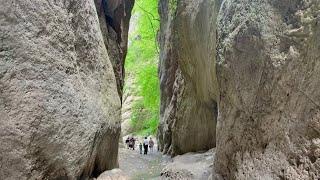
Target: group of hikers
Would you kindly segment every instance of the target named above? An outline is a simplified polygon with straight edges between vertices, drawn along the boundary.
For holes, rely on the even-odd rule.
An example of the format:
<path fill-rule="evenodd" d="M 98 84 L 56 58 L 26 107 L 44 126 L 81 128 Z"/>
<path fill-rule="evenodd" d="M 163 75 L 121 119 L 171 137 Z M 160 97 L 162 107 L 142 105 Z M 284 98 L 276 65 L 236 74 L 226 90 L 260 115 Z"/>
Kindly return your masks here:
<path fill-rule="evenodd" d="M 148 141 L 148 137 L 144 137 L 143 142 L 140 142 L 139 145 L 140 154 L 142 154 L 147 155 L 148 153 L 148 149 L 150 149 L 150 152 L 153 152 L 154 146 L 154 142 L 150 136 L 149 140 Z M 135 149 L 135 143 L 137 139 L 136 139 L 133 137 L 127 137 L 127 139 L 125 141 L 126 144 L 128 149 L 136 150 Z"/>

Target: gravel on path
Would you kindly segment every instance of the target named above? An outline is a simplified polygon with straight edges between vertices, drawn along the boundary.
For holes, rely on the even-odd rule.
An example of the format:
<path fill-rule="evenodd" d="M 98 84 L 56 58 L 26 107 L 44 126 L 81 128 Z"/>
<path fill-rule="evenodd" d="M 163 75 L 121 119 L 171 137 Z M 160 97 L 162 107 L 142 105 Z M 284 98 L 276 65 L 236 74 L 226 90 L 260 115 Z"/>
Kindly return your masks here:
<path fill-rule="evenodd" d="M 124 148 L 120 148 L 119 151 L 119 164 L 120 168 L 126 175 L 130 177 L 130 179 L 136 180 L 155 179 L 159 179 L 161 170 L 170 162 L 172 161 L 170 157 L 165 155 L 163 155 L 159 152 L 155 151 L 150 153 L 147 155 L 139 154 L 139 148 L 134 149 L 136 150 L 131 150 Z"/>

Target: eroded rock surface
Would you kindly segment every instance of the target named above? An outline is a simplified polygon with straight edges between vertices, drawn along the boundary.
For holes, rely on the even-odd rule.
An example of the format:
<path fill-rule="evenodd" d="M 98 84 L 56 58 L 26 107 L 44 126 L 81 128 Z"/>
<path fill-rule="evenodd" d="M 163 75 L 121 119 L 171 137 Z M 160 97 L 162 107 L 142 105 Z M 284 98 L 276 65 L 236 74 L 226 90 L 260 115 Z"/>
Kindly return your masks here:
<path fill-rule="evenodd" d="M 207 150 L 215 146 L 215 132 L 217 112 L 217 105 L 216 101 L 217 95 L 217 85 L 215 73 L 215 66 L 216 28 L 215 24 L 219 2 L 212 0 L 204 0 L 194 1 L 190 0 L 175 2 L 177 1 L 161 0 L 159 6 L 161 19 L 160 38 L 160 46 L 161 50 L 159 67 L 160 71 L 161 106 L 160 113 L 160 125 L 158 133 L 158 137 L 161 151 L 173 155 L 181 154 L 192 151 Z"/>
<path fill-rule="evenodd" d="M 113 170 L 106 171 L 101 174 L 97 179 L 98 180 L 127 180 L 130 178 L 120 169 L 111 169 Z"/>
<path fill-rule="evenodd" d="M 134 128 L 132 126 L 132 120 L 131 122 L 132 112 L 133 111 L 132 107 L 135 101 L 137 101 L 142 97 L 138 97 L 133 95 L 128 95 L 130 94 L 125 92 L 124 94 L 122 106 L 121 113 L 121 135 L 122 137 L 130 134 L 134 132 Z"/>
<path fill-rule="evenodd" d="M 320 81 L 320 2 L 316 0 L 290 0 L 279 1 L 273 0 L 261 1 L 239 0 L 225 0 L 219 15 L 217 74 L 220 90 L 219 113 L 217 128 L 217 151 L 215 161 L 215 170 L 219 179 L 320 179 L 320 173 Z"/>
<path fill-rule="evenodd" d="M 189 153 L 181 155 L 176 156 L 173 160 L 174 161 L 170 163 L 162 170 L 160 179 L 169 180 L 191 180 L 195 179 L 200 180 L 208 180 L 210 177 L 212 172 L 213 160 L 215 151 L 216 150 L 212 149 L 208 151 L 203 153 Z"/>
<path fill-rule="evenodd" d="M 71 0 L 52 0 L 38 1 L 22 0 L 12 1 L 0 0 L 0 121 L 0 179 L 59 179 L 63 178 L 74 179 L 82 177 L 96 176 L 107 169 L 111 169 L 117 166 L 118 141 L 120 132 L 120 103 L 115 76 L 103 38 L 94 1 L 88 0 L 75 1 Z"/>
<path fill-rule="evenodd" d="M 114 71 L 117 83 L 117 87 L 119 95 L 121 99 L 123 95 L 124 79 L 125 72 L 124 71 L 124 64 L 127 52 L 128 33 L 129 29 L 129 24 L 131 16 L 131 12 L 133 8 L 135 0 L 94 0 L 97 10 L 100 23 L 101 30 L 104 38 L 104 42 L 108 50 L 108 52 Z"/>

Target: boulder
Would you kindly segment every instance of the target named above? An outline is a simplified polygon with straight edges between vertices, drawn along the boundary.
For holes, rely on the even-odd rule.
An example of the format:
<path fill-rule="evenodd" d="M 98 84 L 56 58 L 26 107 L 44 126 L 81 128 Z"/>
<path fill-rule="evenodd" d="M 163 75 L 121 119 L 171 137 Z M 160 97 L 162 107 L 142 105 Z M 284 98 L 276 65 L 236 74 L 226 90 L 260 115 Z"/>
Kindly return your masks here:
<path fill-rule="evenodd" d="M 69 0 L 58 0 L 38 1 L 24 0 L 12 1 L 0 0 L 0 106 L 0 179 L 59 179 L 63 178 L 72 179 L 95 177 L 106 170 L 117 167 L 118 140 L 120 133 L 120 103 L 114 71 L 108 55 L 94 2 L 90 0 L 77 1 Z"/>
<path fill-rule="evenodd" d="M 101 174 L 97 179 L 98 180 L 128 180 L 129 178 L 129 177 L 125 175 L 125 173 L 120 169 L 111 169 L 113 170 L 106 171 Z"/>
<path fill-rule="evenodd" d="M 183 180 L 190 180 L 194 179 L 201 180 L 208 180 L 211 176 L 213 161 L 215 150 L 213 149 L 206 152 L 190 153 L 188 153 L 181 155 L 176 156 L 171 163 L 168 164 L 161 172 L 161 177 L 162 179 Z"/>

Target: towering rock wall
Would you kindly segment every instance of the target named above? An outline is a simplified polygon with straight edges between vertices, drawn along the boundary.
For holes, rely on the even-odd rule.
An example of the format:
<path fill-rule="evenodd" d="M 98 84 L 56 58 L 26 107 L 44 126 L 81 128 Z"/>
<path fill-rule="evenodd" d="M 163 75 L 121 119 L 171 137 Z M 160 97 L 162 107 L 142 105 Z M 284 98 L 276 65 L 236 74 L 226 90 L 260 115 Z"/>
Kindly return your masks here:
<path fill-rule="evenodd" d="M 115 73 L 117 84 L 118 93 L 122 101 L 124 81 L 124 74 L 125 76 L 124 68 L 124 64 L 127 52 L 128 33 L 129 29 L 129 24 L 131 16 L 131 12 L 133 8 L 135 0 L 94 0 L 98 14 L 100 23 L 101 30 L 104 38 L 104 42 L 108 50 L 108 53 Z"/>
<path fill-rule="evenodd" d="M 219 179 L 320 179 L 320 173 L 320 47 L 320 2 L 316 0 L 285 0 L 281 1 L 275 0 L 260 1 L 242 0 L 225 0 L 221 9 L 218 22 L 218 45 L 217 76 L 220 88 L 219 113 L 217 128 L 217 151 L 215 161 L 215 170 Z"/>
<path fill-rule="evenodd" d="M 159 9 L 161 18 L 160 39 L 160 48 L 161 48 L 159 69 L 161 96 L 160 123 L 158 132 L 159 148 L 165 153 L 173 155 L 181 154 L 186 152 L 210 149 L 215 146 L 215 134 L 217 111 L 217 85 L 215 73 L 216 21 L 217 12 L 220 2 L 213 0 L 201 0 L 197 1 L 189 0 L 182 1 L 166 0 L 160 0 L 159 5 Z"/>
<path fill-rule="evenodd" d="M 111 38 L 111 34 L 104 35 L 95 5 L 93 0 L 45 0 L 41 1 L 21 0 L 12 1 L 0 0 L 0 125 L 0 179 L 59 179 L 63 178 L 74 179 L 82 177 L 96 176 L 103 171 L 117 166 L 118 139 L 120 132 L 120 100 L 117 90 L 117 85 L 111 61 L 119 61 L 114 57 L 120 51 L 111 50 L 113 59 L 109 59 L 103 37 Z M 121 40 L 117 39 L 118 45 L 125 42 L 125 33 L 121 33 Z M 112 45 L 117 46 L 112 42 L 107 42 L 108 48 Z M 122 48 L 122 59 L 125 52 Z M 110 17 L 121 17 L 114 15 Z"/>

